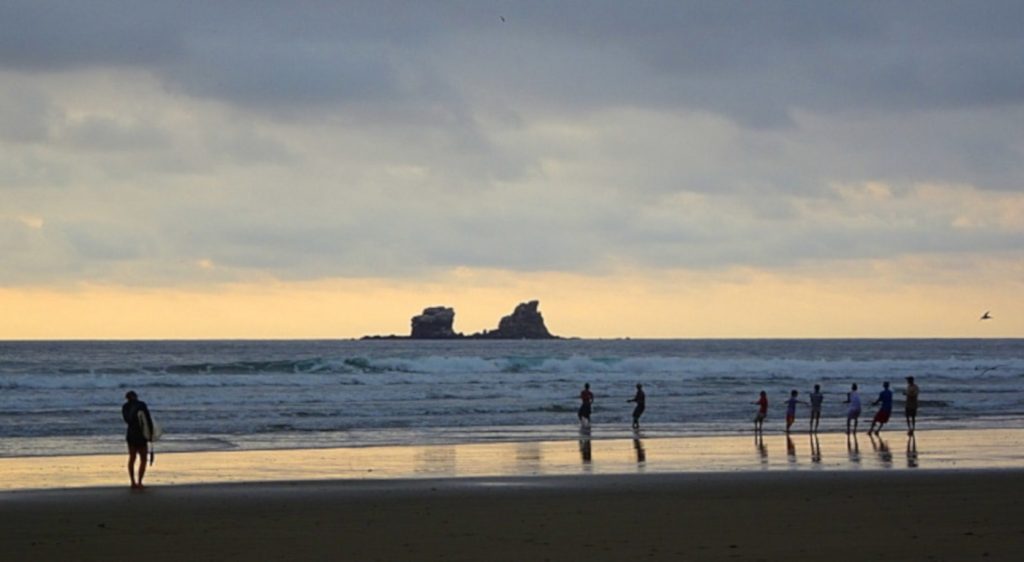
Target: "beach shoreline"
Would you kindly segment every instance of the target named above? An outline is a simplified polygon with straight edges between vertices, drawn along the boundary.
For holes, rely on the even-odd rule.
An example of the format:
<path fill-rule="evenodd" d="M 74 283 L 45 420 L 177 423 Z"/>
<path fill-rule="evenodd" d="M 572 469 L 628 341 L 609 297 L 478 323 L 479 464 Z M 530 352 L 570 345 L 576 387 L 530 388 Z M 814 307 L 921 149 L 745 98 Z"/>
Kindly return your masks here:
<path fill-rule="evenodd" d="M 695 473 L 883 471 L 919 471 L 950 469 L 1024 469 L 1024 429 L 922 430 L 912 439 L 898 430 L 886 432 L 879 438 L 862 433 L 852 438 L 840 433 L 807 433 L 693 437 L 647 438 L 640 431 L 631 439 L 597 439 L 590 433 L 580 433 L 573 440 L 309 449 L 283 449 L 161 453 L 158 441 L 156 463 L 147 471 L 146 484 L 152 487 L 249 482 L 273 482 L 350 480 L 388 480 L 441 478 L 522 477 Z M 73 456 L 0 458 L 0 492 L 36 489 L 60 489 L 127 486 L 126 454 Z"/>
<path fill-rule="evenodd" d="M 108 560 L 117 553 L 142 552 L 151 560 L 545 560 L 582 557 L 589 560 L 770 560 L 825 557 L 836 560 L 1015 560 L 1024 541 L 1024 505 L 1016 499 L 1024 490 L 1024 430 L 922 430 L 913 440 L 897 431 L 847 440 L 844 434 L 778 434 L 685 438 L 592 439 L 585 433 L 571 441 L 158 454 L 143 491 L 128 489 L 124 455 L 1 458 L 0 518 L 5 539 L 2 560 Z"/>
<path fill-rule="evenodd" d="M 0 513 L 5 523 L 5 559 L 62 560 L 106 560 L 118 553 L 144 552 L 150 560 L 262 559 L 427 560 L 553 560 L 581 557 L 590 560 L 648 559 L 653 560 L 770 560 L 824 557 L 837 560 L 1015 560 L 1024 537 L 1024 509 L 1016 498 L 1024 489 L 1024 469 L 963 469 L 922 471 L 787 471 L 477 478 L 350 480 L 156 486 L 137 493 L 121 487 L 0 493 Z"/>

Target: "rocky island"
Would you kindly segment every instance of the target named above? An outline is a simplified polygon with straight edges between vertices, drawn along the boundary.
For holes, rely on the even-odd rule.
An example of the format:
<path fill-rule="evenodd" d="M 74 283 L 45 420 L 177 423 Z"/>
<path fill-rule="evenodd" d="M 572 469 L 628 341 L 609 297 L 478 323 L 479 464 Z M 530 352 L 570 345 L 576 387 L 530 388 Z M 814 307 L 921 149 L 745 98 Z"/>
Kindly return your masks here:
<path fill-rule="evenodd" d="M 542 316 L 538 309 L 540 302 L 535 300 L 517 305 L 511 314 L 501 318 L 496 329 L 466 335 L 454 331 L 455 310 L 449 307 L 439 306 L 425 308 L 421 314 L 411 317 L 411 334 L 407 336 L 366 336 L 362 339 L 523 339 L 559 339 L 559 337 L 551 334 L 546 327 Z"/>

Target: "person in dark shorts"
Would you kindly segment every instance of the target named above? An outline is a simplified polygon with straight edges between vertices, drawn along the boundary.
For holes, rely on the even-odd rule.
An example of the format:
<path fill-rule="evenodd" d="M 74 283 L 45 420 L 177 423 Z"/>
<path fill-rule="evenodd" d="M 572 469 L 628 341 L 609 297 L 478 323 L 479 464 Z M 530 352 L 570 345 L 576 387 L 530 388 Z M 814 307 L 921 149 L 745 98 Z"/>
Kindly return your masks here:
<path fill-rule="evenodd" d="M 913 376 L 906 377 L 907 382 L 907 386 L 904 392 L 906 397 L 905 408 L 905 414 L 908 431 L 908 435 L 913 436 L 916 429 L 916 416 L 918 408 L 918 401 L 919 389 Z"/>
<path fill-rule="evenodd" d="M 886 380 L 883 384 L 883 389 L 880 393 L 878 398 L 871 405 L 881 405 L 875 416 L 867 434 L 871 435 L 873 431 L 876 436 L 880 435 L 880 430 L 890 419 L 893 402 L 893 394 L 890 388 L 890 383 Z"/>
<path fill-rule="evenodd" d="M 591 423 L 590 419 L 594 397 L 593 393 L 591 392 L 589 383 L 585 383 L 584 388 L 581 392 L 580 395 L 581 404 L 578 411 L 578 417 L 582 427 L 589 427 Z"/>
<path fill-rule="evenodd" d="M 633 429 L 639 429 L 639 420 L 645 409 L 645 394 L 642 385 L 638 383 L 636 386 L 636 393 L 634 398 L 627 400 L 627 404 L 631 402 L 636 404 L 632 414 L 633 423 L 632 424 Z"/>
<path fill-rule="evenodd" d="M 149 427 L 153 428 L 153 422 L 146 404 L 140 400 L 134 391 L 128 391 L 125 396 L 126 401 L 122 408 L 122 415 L 127 427 L 126 439 L 129 453 L 128 471 L 133 489 L 143 489 L 143 480 L 146 470 L 146 459 L 149 447 L 149 442 L 139 418 L 139 412 L 143 413 Z M 138 457 L 140 461 L 136 478 L 135 464 Z"/>

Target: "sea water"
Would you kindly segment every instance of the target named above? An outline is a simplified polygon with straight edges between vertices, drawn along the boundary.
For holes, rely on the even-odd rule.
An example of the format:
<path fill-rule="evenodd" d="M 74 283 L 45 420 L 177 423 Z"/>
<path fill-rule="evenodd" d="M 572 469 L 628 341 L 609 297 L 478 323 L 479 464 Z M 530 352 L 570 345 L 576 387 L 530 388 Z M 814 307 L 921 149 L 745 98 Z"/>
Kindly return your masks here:
<path fill-rule="evenodd" d="M 915 376 L 921 389 L 919 428 L 1024 427 L 1024 340 L 690 340 L 414 341 L 410 340 L 338 341 L 104 341 L 0 342 L 0 456 L 120 453 L 124 448 L 120 408 L 126 390 L 136 390 L 166 433 L 157 446 L 162 451 L 289 448 L 578 439 L 577 398 L 584 383 L 590 383 L 595 396 L 592 439 L 629 437 L 634 384 L 643 383 L 648 403 L 642 422 L 645 437 L 732 434 L 749 431 L 758 393 L 765 389 L 771 403 L 766 431 L 782 430 L 785 398 L 795 388 L 805 400 L 815 383 L 825 391 L 822 431 L 841 430 L 846 409 L 842 403 L 852 382 L 858 384 L 865 407 L 876 397 L 884 381 L 891 381 L 897 398 L 893 426 L 902 428 L 902 394 L 906 376 Z M 798 411 L 798 430 L 808 415 L 804 407 Z M 866 407 L 863 419 L 869 422 L 874 408 Z"/>

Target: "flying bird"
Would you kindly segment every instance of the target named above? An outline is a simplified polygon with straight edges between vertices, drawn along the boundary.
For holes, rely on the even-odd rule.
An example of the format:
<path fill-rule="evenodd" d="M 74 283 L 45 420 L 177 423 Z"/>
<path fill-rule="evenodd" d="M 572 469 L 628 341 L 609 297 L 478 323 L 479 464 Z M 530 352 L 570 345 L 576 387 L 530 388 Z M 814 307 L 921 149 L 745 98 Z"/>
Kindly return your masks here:
<path fill-rule="evenodd" d="M 980 321 L 983 320 L 988 320 L 992 319 L 991 314 L 990 316 L 990 311 L 986 311 L 979 319 Z"/>
<path fill-rule="evenodd" d="M 499 16 L 501 22 L 506 22 L 506 18 L 503 16 Z"/>

